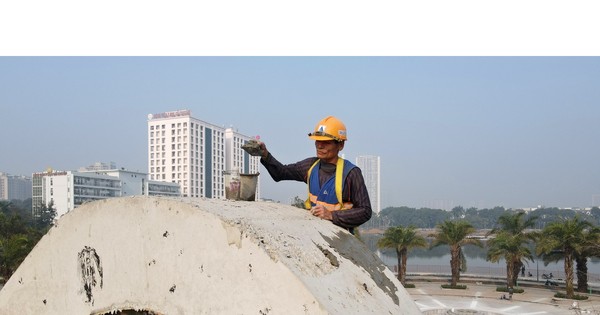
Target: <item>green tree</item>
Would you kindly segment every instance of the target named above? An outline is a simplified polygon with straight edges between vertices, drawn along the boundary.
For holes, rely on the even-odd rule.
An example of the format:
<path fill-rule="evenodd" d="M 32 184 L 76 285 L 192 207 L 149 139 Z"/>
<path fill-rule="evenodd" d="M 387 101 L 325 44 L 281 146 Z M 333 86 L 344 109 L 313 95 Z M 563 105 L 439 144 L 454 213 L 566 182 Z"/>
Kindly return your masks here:
<path fill-rule="evenodd" d="M 403 227 L 399 226 L 397 227 L 391 227 L 386 230 L 382 238 L 378 240 L 377 245 L 378 248 L 393 248 L 396 252 L 398 263 L 398 279 L 404 286 L 406 283 L 406 268 L 408 251 L 413 248 L 420 247 L 427 247 L 428 243 L 424 237 L 417 234 L 415 226 Z"/>
<path fill-rule="evenodd" d="M 557 251 L 562 253 L 564 262 L 565 279 L 566 287 L 566 294 L 567 298 L 573 298 L 574 294 L 573 279 L 573 261 L 577 254 L 581 252 L 587 245 L 584 235 L 585 231 L 593 227 L 589 221 L 580 220 L 578 216 L 572 218 L 550 223 L 543 229 L 536 245 L 536 253 L 545 255 Z"/>
<path fill-rule="evenodd" d="M 0 252 L 2 256 L 0 258 L 0 275 L 6 279 L 10 278 L 10 277 L 33 248 L 37 242 L 37 240 L 33 239 L 28 235 L 22 234 L 15 234 L 6 239 L 3 239 L 0 243 L 1 248 Z"/>
<path fill-rule="evenodd" d="M 588 272 L 587 263 L 589 257 L 600 256 L 600 252 L 596 246 L 600 241 L 600 229 L 597 227 L 593 227 L 583 231 L 581 238 L 583 243 L 580 250 L 575 253 L 576 270 L 577 282 L 577 292 L 587 292 L 588 288 Z"/>
<path fill-rule="evenodd" d="M 506 283 L 508 288 L 513 288 L 516 282 L 517 276 L 524 260 L 529 260 L 533 261 L 533 256 L 530 250 L 527 246 L 528 240 L 523 237 L 517 236 L 504 231 L 501 231 L 488 241 L 488 247 L 487 260 L 493 262 L 498 262 L 500 258 L 504 258 L 506 263 Z"/>
<path fill-rule="evenodd" d="M 435 237 L 431 247 L 436 247 L 444 244 L 449 246 L 451 258 L 450 263 L 452 276 L 451 283 L 452 286 L 456 286 L 460 278 L 461 267 L 465 266 L 466 260 L 462 251 L 463 246 L 470 244 L 482 247 L 481 240 L 466 237 L 476 231 L 475 228 L 468 222 L 463 220 L 455 221 L 448 220 L 441 223 L 436 227 L 437 232 L 429 236 Z"/>
<path fill-rule="evenodd" d="M 514 287 L 518 278 L 519 272 L 524 265 L 523 260 L 528 260 L 533 261 L 533 256 L 528 245 L 530 241 L 534 241 L 536 237 L 535 233 L 529 229 L 534 228 L 537 217 L 533 216 L 526 217 L 526 213 L 522 211 L 516 212 L 507 212 L 500 216 L 497 221 L 497 227 L 493 228 L 488 234 L 497 236 L 488 242 L 489 248 L 487 259 L 493 262 L 498 262 L 500 258 L 505 258 L 507 266 L 507 287 Z"/>
<path fill-rule="evenodd" d="M 10 202 L 0 202 L 0 275 L 6 279 L 12 275 L 12 274 L 47 230 L 47 229 L 40 230 L 33 223 L 31 219 L 30 210 L 23 209 Z"/>
<path fill-rule="evenodd" d="M 453 219 L 458 220 L 462 219 L 465 217 L 466 211 L 462 206 L 456 206 L 458 207 L 454 207 L 451 211 Z"/>
<path fill-rule="evenodd" d="M 57 212 L 53 205 L 53 202 L 50 202 L 47 206 L 43 204 L 41 206 L 40 215 L 37 219 L 37 225 L 38 229 L 39 229 L 45 233 L 46 232 L 54 225 L 54 221 L 56 217 L 57 213 Z"/>

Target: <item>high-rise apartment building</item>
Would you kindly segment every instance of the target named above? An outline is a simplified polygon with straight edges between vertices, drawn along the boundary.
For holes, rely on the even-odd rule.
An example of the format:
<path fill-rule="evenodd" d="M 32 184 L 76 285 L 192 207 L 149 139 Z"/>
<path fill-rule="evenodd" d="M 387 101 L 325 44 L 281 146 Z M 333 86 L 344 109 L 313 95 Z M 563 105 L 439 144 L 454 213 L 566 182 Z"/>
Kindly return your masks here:
<path fill-rule="evenodd" d="M 24 200 L 28 199 L 32 197 L 32 186 L 31 178 L 24 176 L 20 176 L 10 175 L 6 173 L 0 172 L 0 200 Z"/>
<path fill-rule="evenodd" d="M 356 165 L 361 169 L 368 192 L 371 203 L 371 206 L 374 213 L 379 214 L 381 210 L 380 193 L 381 188 L 380 185 L 381 181 L 380 172 L 380 156 L 358 156 L 356 159 Z"/>
<path fill-rule="evenodd" d="M 231 128 L 226 128 L 205 122 L 191 116 L 191 110 L 180 110 L 148 115 L 148 171 L 151 180 L 171 182 L 180 184 L 182 197 L 225 198 L 224 171 L 237 171 L 243 173 L 258 173 L 259 167 L 259 158 L 250 156 L 239 147 L 251 138 L 241 134 Z"/>

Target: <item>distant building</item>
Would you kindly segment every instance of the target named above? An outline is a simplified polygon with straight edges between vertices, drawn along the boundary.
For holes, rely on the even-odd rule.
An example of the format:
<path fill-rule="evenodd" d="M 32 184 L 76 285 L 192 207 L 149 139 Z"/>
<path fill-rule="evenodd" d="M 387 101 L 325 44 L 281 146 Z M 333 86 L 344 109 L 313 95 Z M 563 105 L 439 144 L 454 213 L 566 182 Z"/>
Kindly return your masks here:
<path fill-rule="evenodd" d="M 0 200 L 24 200 L 32 198 L 32 192 L 31 177 L 10 175 L 6 173 L 0 172 Z"/>
<path fill-rule="evenodd" d="M 225 198 L 224 172 L 234 170 L 244 173 L 258 173 L 259 167 L 259 158 L 250 156 L 239 147 L 251 138 L 235 131 L 231 128 L 220 127 L 192 117 L 190 110 L 174 111 L 148 115 L 148 171 L 151 180 L 178 183 L 181 188 L 181 196 L 188 197 Z"/>
<path fill-rule="evenodd" d="M 33 194 L 32 201 L 32 211 L 34 216 L 39 216 L 42 205 L 48 206 L 51 202 L 57 211 L 57 218 L 86 202 L 115 197 L 138 195 L 157 195 L 180 196 L 179 184 L 149 181 L 146 173 L 128 171 L 121 169 L 98 171 L 55 171 L 51 169 L 45 172 L 34 173 L 32 183 Z"/>
<path fill-rule="evenodd" d="M 113 170 L 117 169 L 117 166 L 115 162 L 95 162 L 95 163 L 89 166 L 80 168 L 79 171 L 98 171 L 109 170 Z"/>
<path fill-rule="evenodd" d="M 379 214 L 381 210 L 381 198 L 380 193 L 381 189 L 380 156 L 374 156 L 368 155 L 366 156 L 358 156 L 356 159 L 356 165 L 361 169 L 365 182 L 368 192 L 371 203 L 372 210 L 375 214 Z"/>

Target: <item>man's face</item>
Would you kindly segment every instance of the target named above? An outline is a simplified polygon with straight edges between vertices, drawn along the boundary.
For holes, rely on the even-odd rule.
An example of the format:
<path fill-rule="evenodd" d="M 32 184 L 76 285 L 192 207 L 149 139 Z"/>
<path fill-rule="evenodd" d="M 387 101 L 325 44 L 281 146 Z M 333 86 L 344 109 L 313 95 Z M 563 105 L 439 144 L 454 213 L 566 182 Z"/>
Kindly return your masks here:
<path fill-rule="evenodd" d="M 333 140 L 322 141 L 317 139 L 315 142 L 317 157 L 322 160 L 329 163 L 336 163 L 339 151 L 343 148 L 343 142 L 337 142 Z"/>

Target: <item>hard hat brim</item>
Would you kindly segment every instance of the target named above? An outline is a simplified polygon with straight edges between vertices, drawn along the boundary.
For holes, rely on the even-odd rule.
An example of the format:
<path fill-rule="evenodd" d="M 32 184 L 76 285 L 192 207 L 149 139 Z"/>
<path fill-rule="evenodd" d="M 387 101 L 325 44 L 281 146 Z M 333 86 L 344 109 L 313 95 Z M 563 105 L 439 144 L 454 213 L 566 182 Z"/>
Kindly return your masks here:
<path fill-rule="evenodd" d="M 314 140 L 323 141 L 327 141 L 332 140 L 336 141 L 336 139 L 326 136 L 322 136 L 310 135 L 309 138 Z"/>

